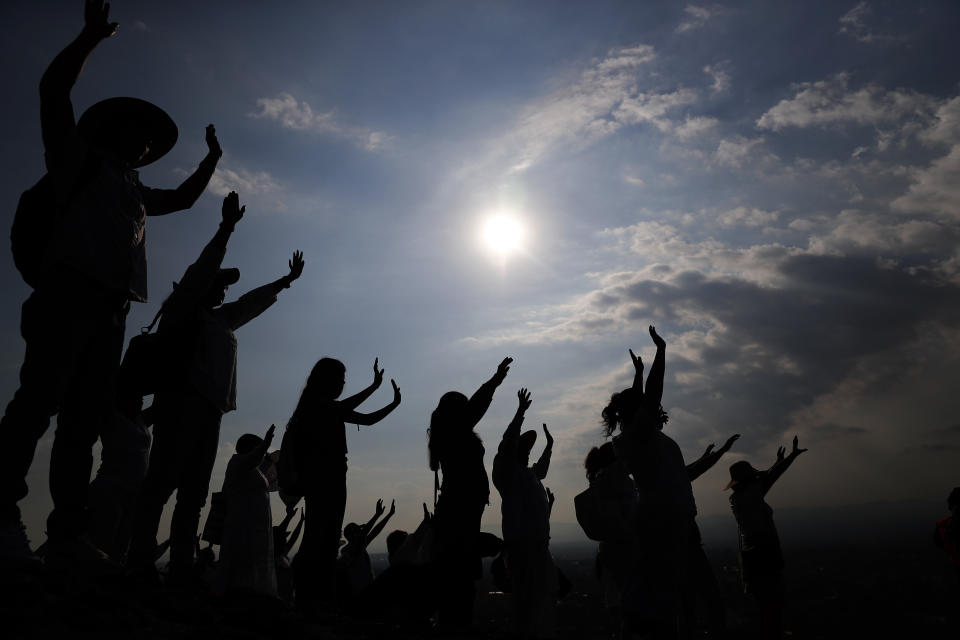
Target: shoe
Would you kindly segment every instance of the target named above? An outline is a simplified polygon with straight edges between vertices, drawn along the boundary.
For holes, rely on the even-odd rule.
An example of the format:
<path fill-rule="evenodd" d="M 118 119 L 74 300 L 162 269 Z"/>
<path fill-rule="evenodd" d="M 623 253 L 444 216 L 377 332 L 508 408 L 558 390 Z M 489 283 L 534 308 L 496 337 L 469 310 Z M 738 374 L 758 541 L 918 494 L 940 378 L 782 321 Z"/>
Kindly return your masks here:
<path fill-rule="evenodd" d="M 30 572 L 39 571 L 43 563 L 31 548 L 24 525 L 18 520 L 12 523 L 0 526 L 0 569 L 5 574 L 9 572 Z"/>
<path fill-rule="evenodd" d="M 86 535 L 75 537 L 56 537 L 48 539 L 44 555 L 44 567 L 50 571 L 79 576 L 95 577 L 117 576 L 122 573 L 121 565 L 113 561 L 93 544 Z"/>

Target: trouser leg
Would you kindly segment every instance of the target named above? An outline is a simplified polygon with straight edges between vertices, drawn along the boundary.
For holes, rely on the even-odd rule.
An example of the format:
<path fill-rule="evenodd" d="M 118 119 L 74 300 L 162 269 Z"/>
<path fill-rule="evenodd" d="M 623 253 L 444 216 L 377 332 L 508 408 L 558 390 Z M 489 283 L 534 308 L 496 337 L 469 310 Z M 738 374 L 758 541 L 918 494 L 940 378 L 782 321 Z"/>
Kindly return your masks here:
<path fill-rule="evenodd" d="M 200 513 L 205 504 L 209 489 L 209 484 L 218 449 L 220 424 L 222 415 L 215 406 L 195 395 L 191 400 L 193 417 L 188 428 L 196 434 L 190 451 L 180 453 L 187 455 L 186 463 L 181 465 L 175 506 L 171 523 L 170 541 L 171 567 L 185 568 L 193 565 L 195 541 L 199 527 Z"/>
<path fill-rule="evenodd" d="M 4 441 L 5 461 L 0 467 L 0 523 L 19 522 L 20 513 L 16 503 L 28 494 L 26 476 L 34 458 L 37 443 L 49 426 L 50 418 L 59 411 L 62 398 L 72 379 L 77 358 L 83 343 L 89 318 L 84 316 L 59 328 L 54 322 L 60 312 L 55 291 L 35 291 L 21 306 L 21 334 L 27 344 L 20 370 L 20 385 L 8 405 L 0 422 L 0 437 Z"/>
<path fill-rule="evenodd" d="M 164 507 L 177 487 L 182 461 L 179 454 L 182 449 L 189 444 L 176 423 L 171 421 L 166 414 L 162 413 L 154 427 L 147 474 L 143 482 L 134 520 L 130 552 L 130 563 L 137 565 L 152 565 L 154 561 L 154 552 L 157 545 L 157 534 Z"/>
<path fill-rule="evenodd" d="M 320 490 L 310 492 L 305 498 L 306 517 L 302 543 L 295 562 L 295 572 L 297 595 L 299 601 L 320 600 L 332 603 L 336 597 L 336 563 L 346 504 L 346 487 L 345 477 L 332 479 Z"/>

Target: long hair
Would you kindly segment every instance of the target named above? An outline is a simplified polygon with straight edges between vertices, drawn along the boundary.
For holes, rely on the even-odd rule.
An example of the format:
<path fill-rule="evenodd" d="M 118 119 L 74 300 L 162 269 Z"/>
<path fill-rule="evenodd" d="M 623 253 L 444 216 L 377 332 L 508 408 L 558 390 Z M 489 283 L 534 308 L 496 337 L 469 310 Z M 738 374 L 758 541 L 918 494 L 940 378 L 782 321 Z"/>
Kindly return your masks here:
<path fill-rule="evenodd" d="M 601 423 L 606 437 L 610 437 L 625 423 L 633 419 L 637 411 L 645 410 L 650 418 L 655 421 L 657 427 L 661 429 L 670 420 L 667 413 L 660 404 L 654 411 L 644 405 L 643 398 L 631 387 L 612 394 L 610 401 L 601 413 Z"/>
<path fill-rule="evenodd" d="M 430 425 L 427 430 L 428 442 L 429 464 L 431 470 L 438 471 L 451 443 L 464 435 L 458 434 L 458 424 L 463 419 L 468 400 L 464 394 L 454 391 L 449 391 L 442 396 L 436 408 L 431 415 Z M 479 438 L 475 433 L 473 437 Z"/>
<path fill-rule="evenodd" d="M 340 378 L 345 372 L 345 366 L 341 361 L 326 357 L 319 360 L 312 368 L 293 414 L 287 424 L 288 429 L 313 414 L 323 396 L 323 390 L 338 382 Z"/>

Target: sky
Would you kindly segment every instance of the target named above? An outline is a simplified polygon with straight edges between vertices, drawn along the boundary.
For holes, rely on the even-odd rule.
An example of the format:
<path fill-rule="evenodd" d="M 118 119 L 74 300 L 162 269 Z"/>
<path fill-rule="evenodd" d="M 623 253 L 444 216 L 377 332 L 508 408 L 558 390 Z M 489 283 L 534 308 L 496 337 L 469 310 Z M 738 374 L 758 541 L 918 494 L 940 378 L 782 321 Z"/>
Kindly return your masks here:
<path fill-rule="evenodd" d="M 959 5 L 953 2 L 813 1 L 700 3 L 601 1 L 587 3 L 499 2 L 207 3 L 116 1 L 110 10 L 120 32 L 95 50 L 72 94 L 76 113 L 102 98 L 128 94 L 160 104 L 179 125 L 179 142 L 167 156 L 140 171 L 145 185 L 174 188 L 205 155 L 204 126 L 214 122 L 224 153 L 214 178 L 192 210 L 148 221 L 149 303 L 135 305 L 127 321 L 128 337 L 142 327 L 218 227 L 221 197 L 234 188 L 248 208 L 230 242 L 225 264 L 242 272 L 227 299 L 284 274 L 292 251 L 304 251 L 304 275 L 261 317 L 239 330 L 238 410 L 224 416 L 212 490 L 218 490 L 237 437 L 288 421 L 312 364 L 327 355 L 347 364 L 347 395 L 370 384 L 375 356 L 403 390 L 401 407 L 376 427 L 349 428 L 348 521 L 366 521 L 379 497 L 398 503 L 392 527 L 413 529 L 432 493 L 425 434 L 431 412 L 445 391 L 473 392 L 507 355 L 516 361 L 478 430 L 485 444 L 488 471 L 522 385 L 533 392 L 526 428 L 548 424 L 557 441 L 547 484 L 558 497 L 552 518 L 555 541 L 579 539 L 572 498 L 586 487 L 582 463 L 589 448 L 604 441 L 598 418 L 610 395 L 631 382 L 630 348 L 652 363 L 651 323 L 668 342 L 664 405 L 671 417 L 667 429 L 690 461 L 736 432 L 743 435 L 723 461 L 693 485 L 703 516 L 730 515 L 724 487 L 729 465 L 743 458 L 765 468 L 796 434 L 808 450 L 769 496 L 774 509 L 848 506 L 876 501 L 941 500 L 960 482 L 960 396 L 960 77 Z M 0 155 L 0 223 L 11 224 L 17 197 L 43 174 L 37 84 L 48 62 L 82 29 L 83 2 L 9 2 L 0 9 L 4 150 Z M 24 346 L 19 334 L 19 304 L 30 293 L 6 253 L 0 260 L 0 400 L 13 397 Z M 31 539 L 40 542 L 51 503 L 46 488 L 53 426 L 39 445 L 22 508 Z M 484 241 L 484 224 L 499 215 L 521 228 L 512 251 L 495 251 Z M 482 525 L 499 534 L 499 496 L 494 491 Z M 361 409 L 375 410 L 392 399 L 387 382 Z"/>

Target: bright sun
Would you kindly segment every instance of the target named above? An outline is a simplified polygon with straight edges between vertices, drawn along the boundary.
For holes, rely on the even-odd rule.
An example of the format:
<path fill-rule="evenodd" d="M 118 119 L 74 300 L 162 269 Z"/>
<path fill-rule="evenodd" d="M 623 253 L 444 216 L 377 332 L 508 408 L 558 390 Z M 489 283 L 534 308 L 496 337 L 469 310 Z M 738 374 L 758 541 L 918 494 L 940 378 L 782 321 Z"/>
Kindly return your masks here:
<path fill-rule="evenodd" d="M 518 218 L 510 214 L 498 213 L 490 216 L 484 221 L 482 229 L 482 240 L 486 247 L 494 253 L 502 257 L 516 253 L 524 248 L 525 230 L 523 225 Z"/>

